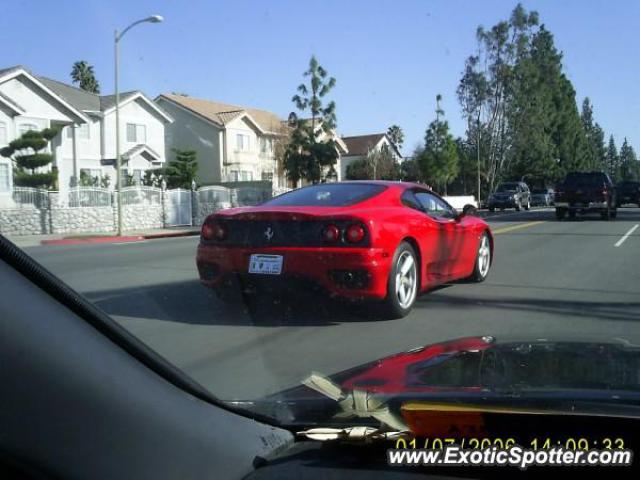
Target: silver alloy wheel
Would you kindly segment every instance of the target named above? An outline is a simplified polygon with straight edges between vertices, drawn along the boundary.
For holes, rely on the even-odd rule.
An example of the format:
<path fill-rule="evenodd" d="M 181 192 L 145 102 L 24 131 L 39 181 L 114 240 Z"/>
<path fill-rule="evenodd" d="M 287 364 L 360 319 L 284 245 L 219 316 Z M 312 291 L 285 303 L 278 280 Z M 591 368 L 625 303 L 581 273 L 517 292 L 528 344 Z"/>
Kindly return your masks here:
<path fill-rule="evenodd" d="M 486 277 L 488 273 L 491 261 L 491 253 L 489 241 L 488 237 L 485 233 L 482 238 L 479 249 L 478 254 L 478 272 L 482 278 Z"/>
<path fill-rule="evenodd" d="M 416 262 L 410 251 L 404 251 L 398 258 L 396 266 L 396 273 L 395 286 L 397 299 L 401 308 L 406 309 L 411 306 L 416 296 L 417 290 L 417 277 Z"/>

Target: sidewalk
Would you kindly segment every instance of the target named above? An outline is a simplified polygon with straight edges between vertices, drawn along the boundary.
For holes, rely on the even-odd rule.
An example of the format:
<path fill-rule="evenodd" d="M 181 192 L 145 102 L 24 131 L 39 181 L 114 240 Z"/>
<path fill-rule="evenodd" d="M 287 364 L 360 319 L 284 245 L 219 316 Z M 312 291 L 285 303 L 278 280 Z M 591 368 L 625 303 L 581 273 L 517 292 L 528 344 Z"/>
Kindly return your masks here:
<path fill-rule="evenodd" d="M 43 245 L 69 245 L 93 243 L 121 243 L 163 238 L 190 236 L 199 235 L 200 231 L 198 227 L 170 227 L 162 229 L 135 230 L 127 231 L 121 236 L 117 236 L 113 233 L 104 232 L 67 234 L 32 235 L 26 236 L 8 236 L 7 238 L 17 246 L 22 248 Z"/>

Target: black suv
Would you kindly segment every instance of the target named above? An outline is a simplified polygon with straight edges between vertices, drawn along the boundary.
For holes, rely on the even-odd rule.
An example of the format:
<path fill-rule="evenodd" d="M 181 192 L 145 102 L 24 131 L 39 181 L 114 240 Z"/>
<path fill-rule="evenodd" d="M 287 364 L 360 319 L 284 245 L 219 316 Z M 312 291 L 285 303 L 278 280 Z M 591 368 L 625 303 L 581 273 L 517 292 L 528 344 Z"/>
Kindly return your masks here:
<path fill-rule="evenodd" d="M 555 195 L 556 218 L 561 221 L 567 213 L 573 219 L 577 213 L 599 212 L 604 220 L 616 217 L 617 212 L 616 193 L 614 186 L 609 176 L 602 172 L 570 172 L 566 177 L 564 181 L 557 185 Z"/>
<path fill-rule="evenodd" d="M 516 212 L 522 209 L 529 210 L 531 201 L 531 196 L 529 188 L 525 182 L 505 182 L 500 184 L 493 194 L 490 195 L 488 203 L 488 210 L 493 211 L 497 208 L 501 209 L 510 208 L 515 208 Z"/>
<path fill-rule="evenodd" d="M 616 186 L 617 204 L 618 207 L 624 204 L 637 204 L 640 208 L 640 182 L 636 181 L 622 181 Z"/>

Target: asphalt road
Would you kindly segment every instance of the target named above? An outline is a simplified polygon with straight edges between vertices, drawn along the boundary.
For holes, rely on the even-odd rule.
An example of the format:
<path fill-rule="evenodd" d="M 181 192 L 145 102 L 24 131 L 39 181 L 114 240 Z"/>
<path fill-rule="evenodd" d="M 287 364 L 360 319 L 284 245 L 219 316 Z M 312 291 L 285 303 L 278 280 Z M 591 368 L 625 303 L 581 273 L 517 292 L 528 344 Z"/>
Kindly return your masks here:
<path fill-rule="evenodd" d="M 198 283 L 194 260 L 197 237 L 156 240 L 126 244 L 34 247 L 25 249 L 76 290 L 80 291 L 154 349 L 224 400 L 257 398 L 295 385 L 312 371 L 331 374 L 384 356 L 427 344 L 469 335 L 493 335 L 499 338 L 515 337 L 554 338 L 624 338 L 640 344 L 640 227 L 625 239 L 624 235 L 640 222 L 640 209 L 623 208 L 615 221 L 606 222 L 595 216 L 557 223 L 551 209 L 491 214 L 487 217 L 495 234 L 495 260 L 488 279 L 484 284 L 456 283 L 420 296 L 411 315 L 401 320 L 384 321 L 360 317 L 341 304 L 303 292 L 292 291 L 285 302 L 275 298 L 266 299 L 250 311 L 245 305 L 225 306 Z"/>

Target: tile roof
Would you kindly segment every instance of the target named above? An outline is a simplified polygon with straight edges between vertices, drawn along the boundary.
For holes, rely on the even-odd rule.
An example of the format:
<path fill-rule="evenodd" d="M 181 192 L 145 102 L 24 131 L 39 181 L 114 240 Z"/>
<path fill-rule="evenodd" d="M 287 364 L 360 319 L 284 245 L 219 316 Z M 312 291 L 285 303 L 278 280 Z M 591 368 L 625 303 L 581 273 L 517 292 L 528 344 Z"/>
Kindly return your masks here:
<path fill-rule="evenodd" d="M 45 77 L 37 77 L 43 84 L 70 104 L 76 108 L 83 111 L 100 111 L 100 99 L 99 95 L 91 93 L 64 83 Z"/>
<path fill-rule="evenodd" d="M 377 134 L 364 135 L 358 136 L 342 137 L 342 139 L 347 146 L 348 150 L 348 155 L 365 155 L 387 134 L 383 133 L 379 133 Z"/>
<path fill-rule="evenodd" d="M 66 84 L 62 82 L 44 77 L 37 77 L 43 84 L 76 108 L 83 111 L 103 112 L 111 108 L 115 105 L 115 95 L 100 95 L 85 91 L 74 86 Z M 120 101 L 123 102 L 130 96 L 138 94 L 139 91 L 120 92 Z"/>
<path fill-rule="evenodd" d="M 105 111 L 115 106 L 115 101 L 116 95 L 105 95 L 100 97 L 100 110 Z M 120 101 L 121 103 L 131 96 L 141 93 L 140 91 L 129 91 L 120 93 Z"/>
<path fill-rule="evenodd" d="M 259 109 L 244 107 L 203 99 L 188 96 L 169 94 L 161 94 L 160 97 L 163 97 L 219 125 L 225 125 L 245 112 L 249 114 L 264 131 L 271 132 L 279 132 L 282 127 L 282 121 L 276 114 Z"/>

